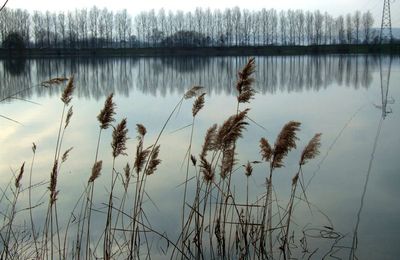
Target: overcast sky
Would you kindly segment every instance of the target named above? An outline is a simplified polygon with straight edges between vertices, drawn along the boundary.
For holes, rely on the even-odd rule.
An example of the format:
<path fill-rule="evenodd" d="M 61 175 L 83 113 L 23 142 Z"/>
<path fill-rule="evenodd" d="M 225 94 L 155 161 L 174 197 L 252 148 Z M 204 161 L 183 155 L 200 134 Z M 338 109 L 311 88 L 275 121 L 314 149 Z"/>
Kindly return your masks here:
<path fill-rule="evenodd" d="M 72 10 L 76 8 L 89 8 L 95 5 L 101 8 L 106 7 L 113 10 L 117 10 L 126 8 L 132 15 L 144 10 L 157 9 L 192 11 L 197 7 L 216 9 L 214 8 L 223 9 L 236 6 L 253 10 L 258 10 L 262 8 L 288 9 L 319 10 L 323 12 L 326 11 L 335 16 L 358 10 L 364 12 L 369 10 L 373 13 L 375 20 L 375 26 L 379 26 L 382 12 L 383 0 L 245 0 L 175 0 L 9 0 L 7 7 L 14 8 L 21 8 L 31 10 L 39 10 L 43 11 L 48 10 L 54 11 L 67 10 Z M 392 18 L 393 26 L 400 27 L 400 0 L 396 0 L 392 5 Z"/>

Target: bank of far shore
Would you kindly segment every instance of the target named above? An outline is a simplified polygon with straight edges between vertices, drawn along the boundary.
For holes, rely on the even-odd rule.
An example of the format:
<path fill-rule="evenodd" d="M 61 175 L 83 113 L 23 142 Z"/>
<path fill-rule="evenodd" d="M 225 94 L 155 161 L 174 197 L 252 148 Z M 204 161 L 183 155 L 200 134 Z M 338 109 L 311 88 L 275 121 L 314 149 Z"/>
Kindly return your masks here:
<path fill-rule="evenodd" d="M 166 47 L 144 48 L 28 48 L 20 51 L 0 48 L 0 58 L 4 59 L 15 58 L 46 58 L 69 57 L 119 57 L 130 56 L 145 57 L 180 56 L 259 56 L 282 55 L 297 55 L 320 54 L 393 54 L 397 55 L 400 54 L 400 43 L 394 44 L 367 44 L 353 45 L 327 45 L 295 46 L 267 46 L 213 47 Z"/>

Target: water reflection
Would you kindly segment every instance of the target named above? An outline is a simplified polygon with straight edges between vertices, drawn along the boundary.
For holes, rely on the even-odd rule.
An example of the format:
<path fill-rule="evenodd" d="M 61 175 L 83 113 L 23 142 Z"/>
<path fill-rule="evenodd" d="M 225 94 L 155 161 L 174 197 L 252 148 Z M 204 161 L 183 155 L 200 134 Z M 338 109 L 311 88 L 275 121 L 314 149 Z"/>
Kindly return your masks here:
<path fill-rule="evenodd" d="M 0 61 L 0 99 L 6 97 L 53 77 L 75 74 L 78 86 L 77 92 L 80 97 L 99 99 L 111 92 L 115 92 L 121 95 L 128 96 L 136 89 L 146 94 L 165 96 L 169 93 L 183 93 L 190 86 L 196 84 L 206 86 L 210 92 L 217 94 L 232 94 L 234 90 L 233 86 L 236 80 L 236 72 L 246 61 L 247 57 L 188 57 L 174 58 L 168 57 L 166 58 L 125 58 L 91 59 L 78 58 L 74 59 L 52 59 L 22 60 L 12 61 L 6 60 Z M 372 78 L 371 73 L 379 67 L 379 59 L 374 56 L 296 56 L 282 57 L 275 56 L 271 57 L 257 57 L 257 68 L 256 87 L 260 93 L 296 92 L 325 89 L 334 84 L 338 85 L 351 86 L 356 89 L 361 88 L 369 88 Z M 56 87 L 50 90 L 38 87 L 23 93 L 21 97 L 26 98 L 36 94 L 40 96 L 51 95 L 57 95 L 62 91 Z"/>
<path fill-rule="evenodd" d="M 391 108 L 386 105 L 390 104 L 394 104 L 394 99 L 392 98 L 388 100 L 389 89 L 390 85 L 391 70 L 392 64 L 392 56 L 386 60 L 379 58 L 379 67 L 381 95 L 381 105 L 375 105 L 375 107 L 380 108 L 382 112 L 378 125 L 369 162 L 361 197 L 360 205 L 357 213 L 356 222 L 353 234 L 352 245 L 350 251 L 349 259 L 358 259 L 357 255 L 358 243 L 358 233 L 365 201 L 369 180 L 370 180 L 371 172 L 374 161 L 376 150 L 379 143 L 379 138 L 380 138 L 384 121 L 387 117 L 387 115 L 393 112 Z"/>
<path fill-rule="evenodd" d="M 400 125 L 398 113 L 387 115 L 389 111 L 400 111 L 399 103 L 391 104 L 391 94 L 398 100 L 400 89 L 380 83 L 380 68 L 383 68 L 382 79 L 388 78 L 386 72 L 391 68 L 391 85 L 400 81 L 399 59 L 382 58 L 369 56 L 328 56 L 322 57 L 304 56 L 300 57 L 257 57 L 257 87 L 261 93 L 251 103 L 250 117 L 259 125 L 251 122 L 243 139 L 238 144 L 238 165 L 260 159 L 259 141 L 262 136 L 272 140 L 288 120 L 298 120 L 304 125 L 299 135 L 298 150 L 290 153 L 284 167 L 276 177 L 275 187 L 283 206 L 287 202 L 292 176 L 297 169 L 299 153 L 314 132 L 323 132 L 323 141 L 320 157 L 303 170 L 306 179 L 315 177 L 306 192 L 310 201 L 332 220 L 335 230 L 347 235 L 330 251 L 331 241 L 312 239 L 313 233 L 307 233 L 311 252 L 319 250 L 312 258 L 321 259 L 326 252 L 343 259 L 348 258 L 369 163 L 378 121 L 385 114 L 385 119 L 373 159 L 373 166 L 359 223 L 357 255 L 358 259 L 395 259 L 400 253 L 396 242 L 400 210 L 398 199 L 399 168 L 398 157 L 400 151 L 398 130 Z M 237 69 L 246 62 L 246 58 L 226 58 L 138 59 L 126 58 L 120 59 L 26 60 L 26 71 L 18 75 L 12 74 L 5 69 L 4 61 L 0 61 L 0 88 L 2 97 L 31 86 L 36 86 L 22 94 L 39 105 L 19 101 L 1 105 L 0 113 L 20 121 L 22 126 L 4 120 L 0 122 L 0 181 L 3 188 L 13 175 L 11 169 L 17 170 L 21 163 L 31 159 L 31 142 L 38 144 L 38 161 L 34 163 L 34 183 L 47 181 L 51 169 L 61 110 L 60 87 L 37 87 L 37 83 L 55 76 L 75 74 L 78 81 L 73 100 L 74 114 L 65 139 L 65 148 L 74 147 L 59 179 L 60 189 L 59 205 L 63 205 L 62 224 L 66 222 L 91 169 L 97 140 L 98 123 L 96 118 L 107 94 L 112 91 L 116 92 L 117 118 L 127 117 L 129 124 L 128 156 L 119 159 L 116 168 L 120 170 L 135 157 L 136 142 L 134 128 L 136 123 L 143 123 L 149 131 L 147 142 L 156 140 L 158 131 L 188 86 L 195 84 L 207 86 L 211 95 L 206 95 L 206 103 L 197 120 L 193 149 L 197 155 L 203 143 L 203 135 L 211 124 L 223 122 L 235 109 L 234 85 Z M 179 167 L 185 159 L 190 132 L 182 127 L 192 123 L 192 101 L 182 104 L 179 115 L 173 116 L 161 140 L 161 157 L 163 161 L 157 174 L 149 178 L 149 193 L 157 208 L 149 201 L 145 206 L 145 211 L 155 229 L 175 239 L 180 221 L 179 210 L 181 206 L 183 187 L 185 172 Z M 99 156 L 104 162 L 104 169 L 96 191 L 94 208 L 101 212 L 111 176 L 111 130 L 103 134 Z M 299 229 L 316 230 L 329 224 L 324 216 L 315 211 L 311 215 L 307 205 L 302 203 L 296 209 L 296 225 Z M 265 167 L 260 165 L 253 169 L 251 201 L 265 192 Z M 243 173 L 239 170 L 233 179 L 238 197 L 244 198 Z M 104 226 L 104 215 L 98 212 L 93 219 L 93 227 Z M 40 224 L 46 209 L 40 206 L 34 212 Z M 44 187 L 39 187 L 33 201 L 42 201 Z M 102 234 L 93 234 L 97 239 Z M 296 234 L 296 241 L 302 238 Z M 372 104 L 378 105 L 378 111 Z M 26 200 L 20 206 L 27 205 Z"/>
<path fill-rule="evenodd" d="M 14 59 L 8 59 L 4 61 L 4 69 L 11 75 L 15 75 L 17 76 L 25 73 L 27 69 L 26 63 L 26 59 L 22 58 L 18 58 Z"/>

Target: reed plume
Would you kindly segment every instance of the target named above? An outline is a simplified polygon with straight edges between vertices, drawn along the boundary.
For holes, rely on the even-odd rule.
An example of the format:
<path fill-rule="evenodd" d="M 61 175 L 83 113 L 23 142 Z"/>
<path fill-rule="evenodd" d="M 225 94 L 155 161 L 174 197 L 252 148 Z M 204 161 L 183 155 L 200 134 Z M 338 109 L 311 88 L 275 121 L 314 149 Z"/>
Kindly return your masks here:
<path fill-rule="evenodd" d="M 317 132 L 314 136 L 303 150 L 300 158 L 298 171 L 292 179 L 292 186 L 290 199 L 287 208 L 287 214 L 286 225 L 284 233 L 282 248 L 285 259 L 287 254 L 289 260 L 291 257 L 291 253 L 289 245 L 289 241 L 290 227 L 293 211 L 294 201 L 296 197 L 296 192 L 299 181 L 301 185 L 301 181 L 299 178 L 302 173 L 302 166 L 312 159 L 316 157 L 319 153 L 319 149 L 321 145 L 320 140 L 322 134 Z M 303 189 L 304 195 L 305 197 L 305 192 Z"/>
<path fill-rule="evenodd" d="M 157 145 L 154 149 L 152 153 L 151 154 L 150 159 L 146 173 L 146 175 L 151 175 L 157 170 L 157 166 L 161 163 L 161 161 L 158 157 L 159 155 L 160 145 Z"/>
<path fill-rule="evenodd" d="M 239 103 L 248 103 L 253 97 L 255 93 L 255 91 L 251 86 L 254 81 L 254 77 L 251 77 L 255 70 L 255 58 L 250 58 L 247 63 L 242 70 L 238 72 L 238 80 L 236 86 L 237 92 L 238 90 L 238 94 L 237 98 Z"/>
<path fill-rule="evenodd" d="M 64 77 L 57 77 L 50 79 L 46 81 L 41 82 L 41 85 L 45 87 L 49 87 L 53 85 L 58 85 L 68 80 L 68 78 Z"/>
<path fill-rule="evenodd" d="M 260 141 L 260 145 L 261 151 L 262 159 L 266 161 L 270 161 L 271 157 L 272 157 L 273 151 L 267 139 L 263 138 L 262 137 Z"/>
<path fill-rule="evenodd" d="M 67 85 L 62 94 L 61 98 L 62 102 L 66 105 L 70 105 L 69 104 L 72 99 L 72 94 L 75 88 L 74 83 L 74 76 L 71 76 L 68 81 Z"/>
<path fill-rule="evenodd" d="M 97 117 L 97 118 L 100 123 L 100 128 L 103 129 L 107 129 L 111 124 L 111 123 L 115 121 L 114 117 L 115 113 L 115 108 L 116 106 L 114 102 L 113 101 L 113 93 L 111 93 L 106 99 L 104 105 L 103 109 L 102 109 Z"/>
<path fill-rule="evenodd" d="M 137 146 L 135 162 L 134 163 L 134 170 L 135 168 L 137 173 L 141 172 L 146 162 L 147 158 L 150 153 L 151 150 L 149 149 L 152 147 L 146 148 L 148 149 L 143 150 L 143 140 L 140 140 L 138 146 Z"/>
<path fill-rule="evenodd" d="M 127 126 L 127 121 L 125 117 L 114 129 L 112 135 L 112 141 L 111 145 L 113 150 L 112 154 L 114 158 L 118 157 L 120 155 L 126 155 L 125 150 L 126 152 L 126 142 L 128 138 L 127 135 L 128 131 Z"/>
<path fill-rule="evenodd" d="M 198 95 L 199 91 L 203 89 L 205 87 L 199 86 L 194 86 L 188 90 L 184 95 L 184 99 L 189 99 L 193 97 Z"/>
<path fill-rule="evenodd" d="M 136 125 L 137 127 L 137 131 L 139 135 L 138 138 L 140 137 L 144 137 L 146 135 L 147 131 L 147 129 L 142 124 L 138 124 Z"/>
<path fill-rule="evenodd" d="M 271 165 L 272 168 L 279 168 L 284 166 L 283 161 L 283 159 L 288 153 L 290 151 L 294 148 L 296 148 L 296 144 L 295 141 L 299 139 L 296 137 L 296 133 L 300 128 L 301 123 L 293 121 L 290 121 L 283 127 L 281 131 L 276 140 L 274 147 L 272 160 Z"/>
<path fill-rule="evenodd" d="M 74 147 L 70 147 L 70 148 L 66 150 L 62 156 L 62 159 L 61 160 L 63 164 L 68 158 L 70 152 L 73 148 Z"/>
<path fill-rule="evenodd" d="M 67 114 L 66 118 L 65 123 L 64 129 L 66 129 L 68 126 L 70 122 L 71 118 L 73 114 L 73 106 L 71 106 L 68 111 Z"/>
<path fill-rule="evenodd" d="M 219 148 L 223 148 L 225 149 L 233 146 L 237 140 L 238 138 L 242 137 L 242 133 L 248 123 L 244 121 L 249 110 L 250 109 L 245 109 L 245 110 L 237 114 L 230 117 L 224 122 L 222 126 L 220 126 L 216 135 L 216 142 Z"/>
<path fill-rule="evenodd" d="M 195 156 L 193 155 L 191 155 L 190 158 L 193 165 L 194 166 L 196 166 L 197 162 L 197 160 Z"/>
<path fill-rule="evenodd" d="M 314 135 L 314 136 L 309 142 L 302 152 L 301 157 L 299 164 L 302 165 L 306 164 L 308 160 L 310 160 L 316 157 L 319 153 L 319 149 L 321 145 L 320 141 L 322 133 L 318 133 Z"/>
<path fill-rule="evenodd" d="M 128 162 L 124 168 L 124 178 L 125 176 L 124 187 L 126 191 L 128 188 L 129 182 L 130 184 L 131 172 L 130 174 L 131 169 L 129 164 Z"/>
<path fill-rule="evenodd" d="M 58 174 L 58 160 L 55 160 L 51 174 L 50 179 L 50 183 L 49 187 L 50 193 L 50 205 L 53 205 L 54 203 L 57 199 L 58 191 L 56 190 Z"/>
<path fill-rule="evenodd" d="M 248 178 L 249 177 L 252 175 L 253 169 L 253 168 L 250 162 L 246 162 L 248 163 L 245 165 L 245 174 Z"/>
<path fill-rule="evenodd" d="M 214 124 L 207 130 L 204 142 L 202 147 L 202 151 L 201 152 L 200 157 L 206 157 L 208 152 L 214 150 L 216 146 L 216 138 L 217 128 L 217 124 Z"/>
<path fill-rule="evenodd" d="M 101 174 L 102 164 L 102 160 L 95 162 L 92 168 L 91 176 L 90 177 L 88 181 L 90 183 L 95 181 Z"/>
<path fill-rule="evenodd" d="M 207 160 L 206 158 L 201 156 L 200 159 L 200 171 L 203 175 L 203 178 L 206 183 L 210 183 L 213 182 L 214 178 L 214 172 L 212 166 Z"/>
<path fill-rule="evenodd" d="M 24 171 L 25 161 L 21 166 L 19 172 L 19 173 L 16 178 L 15 181 L 15 186 L 17 189 L 20 188 L 20 183 L 22 179 Z"/>
<path fill-rule="evenodd" d="M 192 114 L 194 118 L 200 110 L 204 107 L 204 103 L 205 101 L 204 97 L 206 93 L 204 93 L 199 96 L 198 96 L 194 102 L 192 109 Z"/>
<path fill-rule="evenodd" d="M 230 149 L 225 149 L 223 152 L 222 162 L 221 163 L 221 170 L 220 175 L 222 179 L 225 179 L 231 172 L 236 161 L 235 160 L 235 152 L 233 148 L 228 148 Z"/>
<path fill-rule="evenodd" d="M 147 132 L 146 128 L 141 124 L 137 124 L 137 129 L 138 135 L 137 137 L 139 141 L 136 151 L 136 157 L 134 163 L 134 169 L 136 169 L 136 173 L 139 174 L 142 170 L 151 151 L 151 146 L 145 149 L 143 149 L 143 141 L 144 137 Z"/>

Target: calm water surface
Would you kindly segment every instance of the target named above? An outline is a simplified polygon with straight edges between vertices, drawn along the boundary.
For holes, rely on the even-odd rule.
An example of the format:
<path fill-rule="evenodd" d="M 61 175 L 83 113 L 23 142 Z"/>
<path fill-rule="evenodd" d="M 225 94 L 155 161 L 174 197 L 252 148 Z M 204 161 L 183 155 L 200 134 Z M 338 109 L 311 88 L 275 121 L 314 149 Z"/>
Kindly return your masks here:
<path fill-rule="evenodd" d="M 296 171 L 301 150 L 315 133 L 322 132 L 321 155 L 304 167 L 305 182 L 311 181 L 307 192 L 312 211 L 303 203 L 299 203 L 295 212 L 295 220 L 298 230 L 304 230 L 309 237 L 310 250 L 320 248 L 314 256 L 317 260 L 326 254 L 334 241 L 325 239 L 313 239 L 313 229 L 331 225 L 342 236 L 327 258 L 348 258 L 355 228 L 358 222 L 358 245 L 356 253 L 359 259 L 397 259 L 400 254 L 400 202 L 400 136 L 398 132 L 400 125 L 400 58 L 368 56 L 291 56 L 287 57 L 256 57 L 256 84 L 257 94 L 252 102 L 243 106 L 251 108 L 249 116 L 252 120 L 238 146 L 238 165 L 260 159 L 258 141 L 263 136 L 273 143 L 282 126 L 291 119 L 302 123 L 297 150 L 290 153 L 283 168 L 274 173 L 274 186 L 281 204 L 286 205 L 289 196 L 291 179 Z M 136 143 L 135 125 L 142 122 L 148 129 L 147 144 L 154 140 L 171 111 L 186 90 L 194 85 L 204 86 L 207 93 L 205 106 L 196 119 L 192 153 L 199 154 L 206 129 L 214 123 L 221 123 L 236 110 L 235 87 L 236 73 L 247 61 L 247 57 L 220 57 L 216 58 L 162 58 L 74 59 L 56 59 L 17 61 L 0 61 L 0 100 L 19 91 L 15 99 L 8 99 L 0 103 L 0 115 L 18 121 L 19 125 L 0 116 L 0 186 L 5 187 L 23 161 L 30 162 L 32 141 L 38 146 L 33 172 L 35 182 L 47 180 L 51 169 L 62 105 L 59 98 L 63 87 L 41 87 L 38 83 L 53 77 L 75 74 L 76 88 L 72 102 L 74 114 L 64 138 L 63 149 L 74 147 L 67 162 L 63 165 L 59 179 L 59 205 L 63 205 L 61 218 L 66 220 L 89 176 L 94 157 L 98 131 L 97 116 L 107 95 L 114 92 L 117 106 L 117 122 L 127 116 L 129 129 L 128 156 L 117 158 L 117 169 L 121 170 L 127 162 L 133 163 Z M 177 115 L 173 117 L 160 141 L 162 163 L 155 175 L 150 177 L 147 190 L 157 207 L 148 201 L 144 204 L 153 227 L 173 237 L 177 235 L 176 226 L 180 225 L 180 215 L 183 187 L 178 185 L 183 182 L 185 173 L 184 160 L 190 137 L 190 128 L 182 128 L 192 122 L 191 112 L 192 100 L 184 102 Z M 99 157 L 103 162 L 104 168 L 95 192 L 97 208 L 102 209 L 111 173 L 111 129 L 103 134 Z M 265 192 L 266 165 L 256 165 L 250 182 L 252 186 L 251 200 Z M 242 199 L 245 191 L 243 170 L 239 169 L 234 176 L 235 191 Z M 48 201 L 42 197 L 46 189 L 45 185 L 35 191 L 35 202 Z M 103 215 L 99 214 L 93 222 L 103 228 Z M 44 212 L 39 207 L 34 213 L 39 222 Z M 22 195 L 20 207 L 26 206 L 27 194 Z"/>

